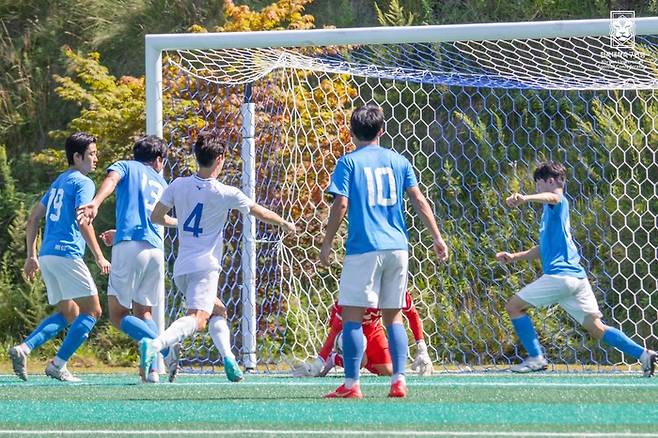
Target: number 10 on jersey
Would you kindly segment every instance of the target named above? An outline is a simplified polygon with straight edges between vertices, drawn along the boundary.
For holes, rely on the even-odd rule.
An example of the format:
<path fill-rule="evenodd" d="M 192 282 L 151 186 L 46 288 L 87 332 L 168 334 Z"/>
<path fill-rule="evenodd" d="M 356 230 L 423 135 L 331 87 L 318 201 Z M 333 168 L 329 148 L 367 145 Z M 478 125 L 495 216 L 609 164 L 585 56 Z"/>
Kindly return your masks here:
<path fill-rule="evenodd" d="M 368 196 L 368 202 L 369 206 L 373 207 L 377 205 L 382 206 L 391 206 L 396 204 L 397 200 L 397 195 L 396 184 L 392 168 L 388 167 L 380 167 L 373 169 L 369 167 L 365 167 L 364 170 L 366 179 Z M 389 193 L 388 197 L 384 197 L 384 187 L 386 182 L 388 183 Z"/>

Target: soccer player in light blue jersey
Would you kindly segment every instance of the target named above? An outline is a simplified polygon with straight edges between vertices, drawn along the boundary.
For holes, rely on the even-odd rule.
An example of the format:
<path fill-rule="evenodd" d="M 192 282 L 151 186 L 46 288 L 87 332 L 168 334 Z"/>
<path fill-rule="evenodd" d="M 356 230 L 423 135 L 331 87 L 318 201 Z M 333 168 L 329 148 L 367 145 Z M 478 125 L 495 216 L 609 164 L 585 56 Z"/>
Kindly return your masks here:
<path fill-rule="evenodd" d="M 158 333 L 157 326 L 152 317 L 152 306 L 159 304 L 160 297 L 164 295 L 164 258 L 163 227 L 150 222 L 150 214 L 167 185 L 161 174 L 167 154 L 167 147 L 163 140 L 155 136 L 144 136 L 133 144 L 133 160 L 118 161 L 107 168 L 107 175 L 93 200 L 78 209 L 78 221 L 89 223 L 95 218 L 102 202 L 116 190 L 116 229 L 103 233 L 102 238 L 108 242 L 112 236 L 112 270 L 109 277 L 108 290 L 109 317 L 112 324 L 136 341 L 146 337 L 155 338 Z M 168 357 L 168 351 L 163 352 L 167 363 L 170 381 L 174 380 L 178 369 L 177 364 L 178 345 L 172 351 L 174 357 Z M 144 381 L 155 384 L 159 379 L 157 370 L 153 369 L 147 374 L 141 376 Z M 166 215 L 165 220 L 167 226 L 176 227 L 177 220 Z"/>
<path fill-rule="evenodd" d="M 601 313 L 584 269 L 580 264 L 580 256 L 571 234 L 569 214 L 569 203 L 564 194 L 566 173 L 563 165 L 552 160 L 540 164 L 534 172 L 537 193 L 532 195 L 514 193 L 505 200 L 509 207 L 516 207 L 529 202 L 536 202 L 544 205 L 539 230 L 539 245 L 528 250 L 514 253 L 500 252 L 496 254 L 496 259 L 503 263 L 540 258 L 544 275 L 522 289 L 507 302 L 506 307 L 517 335 L 528 354 L 528 358 L 510 369 L 515 372 L 525 373 L 547 369 L 547 362 L 543 355 L 534 327 L 526 311 L 530 308 L 558 304 L 580 323 L 594 338 L 612 346 L 640 361 L 644 375 L 648 378 L 654 374 L 657 355 L 654 351 L 648 350 L 633 341 L 618 329 L 604 324 L 601 320 Z"/>
<path fill-rule="evenodd" d="M 408 343 L 402 320 L 401 310 L 405 305 L 405 293 L 407 289 L 408 239 L 404 215 L 403 197 L 405 192 L 433 238 L 433 248 L 440 261 L 447 261 L 448 249 L 440 233 L 430 206 L 420 189 L 410 162 L 398 153 L 379 146 L 379 139 L 383 135 L 384 117 L 382 109 L 374 104 L 357 108 L 352 114 L 350 124 L 352 140 L 357 149 L 338 160 L 328 192 L 334 196 L 320 255 L 321 264 L 329 266 L 333 239 L 346 213 L 348 218 L 348 237 L 346 243 L 346 253 L 339 285 L 339 303 L 343 308 L 343 355 L 345 374 L 345 383 L 324 397 L 331 398 L 362 398 L 359 382 L 359 370 L 364 351 L 362 321 L 366 308 L 378 308 L 382 310 L 383 321 L 386 327 L 393 368 L 389 397 L 405 397 L 407 393 L 405 377 Z"/>
<path fill-rule="evenodd" d="M 80 381 L 67 370 L 66 363 L 88 336 L 102 312 L 93 278 L 83 260 L 86 241 L 93 253 L 100 269 L 106 275 L 110 269 L 110 264 L 103 255 L 91 225 L 78 225 L 76 221 L 76 208 L 92 199 L 95 189 L 94 182 L 85 175 L 95 169 L 97 161 L 96 139 L 91 135 L 79 132 L 72 135 L 66 140 L 65 147 L 69 168 L 56 179 L 42 198 L 31 210 L 26 229 L 27 257 L 24 267 L 25 276 L 31 280 L 40 269 L 47 291 L 49 304 L 57 307 L 57 311 L 45 319 L 21 344 L 9 349 L 9 354 L 15 374 L 23 380 L 27 380 L 27 357 L 30 352 L 55 336 L 70 324 L 70 328 L 54 359 L 50 361 L 45 370 L 47 376 L 63 381 L 73 382 Z M 45 216 L 46 224 L 38 259 L 36 253 L 37 235 L 41 220 Z"/>

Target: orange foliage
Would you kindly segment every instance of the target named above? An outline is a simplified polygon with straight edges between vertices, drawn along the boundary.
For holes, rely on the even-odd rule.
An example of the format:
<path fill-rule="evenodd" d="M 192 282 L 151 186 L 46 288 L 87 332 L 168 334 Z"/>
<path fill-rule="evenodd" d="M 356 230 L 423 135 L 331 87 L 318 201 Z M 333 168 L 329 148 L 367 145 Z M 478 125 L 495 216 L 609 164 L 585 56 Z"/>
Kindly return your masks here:
<path fill-rule="evenodd" d="M 224 13 L 227 21 L 225 25 L 216 29 L 216 31 L 223 32 L 256 31 L 291 29 L 312 29 L 314 26 L 314 16 L 303 13 L 306 5 L 314 0 L 279 0 L 265 7 L 260 11 L 253 11 L 246 5 L 237 5 L 231 0 L 224 0 Z"/>

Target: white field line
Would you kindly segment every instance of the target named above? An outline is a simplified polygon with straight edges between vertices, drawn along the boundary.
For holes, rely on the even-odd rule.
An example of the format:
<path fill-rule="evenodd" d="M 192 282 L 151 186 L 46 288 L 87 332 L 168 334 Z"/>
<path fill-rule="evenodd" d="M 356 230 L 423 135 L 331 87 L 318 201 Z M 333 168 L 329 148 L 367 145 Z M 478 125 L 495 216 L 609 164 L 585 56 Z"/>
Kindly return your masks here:
<path fill-rule="evenodd" d="M 521 386 L 530 387 L 581 388 L 658 388 L 658 379 L 646 379 L 638 377 L 638 382 L 589 382 L 579 383 L 523 380 L 517 381 L 492 382 L 474 381 L 408 381 L 408 387 L 492 387 L 517 387 Z M 243 381 L 239 383 L 224 381 L 205 381 L 166 383 L 159 384 L 165 387 L 229 386 L 237 388 L 241 386 L 285 386 L 289 387 L 324 386 L 330 387 L 340 385 L 341 380 L 332 381 L 322 380 L 317 381 L 307 380 L 298 381 L 293 379 L 277 381 Z M 42 386 L 62 387 L 67 386 L 113 386 L 140 385 L 136 378 L 134 383 L 90 382 L 69 383 L 50 385 L 45 385 L 41 382 L 0 382 L 0 387 L 21 386 L 19 387 Z M 371 387 L 390 386 L 390 381 L 384 380 L 375 382 L 365 381 L 361 382 L 362 387 Z"/>
<path fill-rule="evenodd" d="M 452 430 L 422 431 L 411 430 L 407 431 L 393 430 L 309 430 L 255 429 L 242 429 L 215 431 L 209 430 L 166 430 L 162 429 L 142 430 L 91 430 L 0 430 L 0 435 L 23 435 L 34 436 L 65 435 L 69 436 L 84 435 L 150 435 L 165 436 L 188 435 L 225 435 L 229 434 L 242 435 L 290 435 L 294 434 L 309 435 L 352 436 L 356 435 L 375 436 L 387 435 L 396 436 L 471 436 L 516 437 L 528 436 L 539 437 L 590 437 L 594 438 L 615 437 L 636 437 L 641 438 L 658 437 L 658 433 L 614 432 L 597 432 L 593 433 L 575 432 L 546 432 L 534 430 L 530 431 L 504 431 L 496 432 L 479 430 L 475 431 L 456 431 Z"/>

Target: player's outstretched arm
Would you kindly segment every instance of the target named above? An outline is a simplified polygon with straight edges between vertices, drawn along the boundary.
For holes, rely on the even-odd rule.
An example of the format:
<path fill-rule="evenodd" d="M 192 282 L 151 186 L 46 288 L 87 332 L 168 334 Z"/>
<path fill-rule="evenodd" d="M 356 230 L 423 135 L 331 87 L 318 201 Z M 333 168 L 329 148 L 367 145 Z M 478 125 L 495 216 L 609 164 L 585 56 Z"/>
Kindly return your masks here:
<path fill-rule="evenodd" d="M 432 235 L 433 239 L 433 248 L 439 260 L 444 262 L 448 260 L 448 248 L 440 232 L 431 208 L 425 197 L 417 186 L 408 188 L 406 192 L 414 208 L 421 218 L 424 224 L 428 229 Z"/>
<path fill-rule="evenodd" d="M 506 197 L 506 202 L 507 206 L 514 208 L 519 206 L 525 203 L 531 202 L 535 202 L 545 204 L 553 204 L 551 205 L 559 204 L 561 201 L 562 195 L 551 192 L 543 192 L 539 193 L 530 195 L 526 195 L 519 193 L 514 193 L 507 198 Z"/>
<path fill-rule="evenodd" d="M 506 264 L 522 260 L 532 260 L 540 258 L 539 246 L 535 246 L 528 250 L 514 253 L 504 252 L 498 252 L 495 257 L 500 263 Z"/>
<path fill-rule="evenodd" d="M 255 204 L 251 207 L 250 212 L 253 216 L 266 223 L 276 225 L 281 227 L 294 234 L 296 233 L 296 227 L 294 223 L 286 221 L 280 216 L 274 212 L 264 207 L 257 204 Z"/>
<path fill-rule="evenodd" d="M 101 270 L 102 274 L 109 274 L 111 268 L 111 264 L 104 256 L 101 249 L 96 237 L 93 225 L 84 223 L 79 224 L 80 231 L 87 244 L 94 255 L 96 263 Z"/>
<path fill-rule="evenodd" d="M 150 219 L 152 223 L 160 225 L 171 228 L 175 228 L 178 224 L 177 219 L 172 217 L 167 214 L 172 208 L 160 203 L 162 202 L 157 202 L 151 214 Z"/>
<path fill-rule="evenodd" d="M 37 235 L 41 220 L 45 217 L 46 211 L 46 207 L 41 202 L 37 202 L 32 209 L 28 218 L 26 226 L 26 239 L 27 257 L 25 261 L 23 271 L 25 276 L 28 280 L 32 280 L 39 269 L 39 264 L 37 256 L 37 250 L 36 245 Z"/>
<path fill-rule="evenodd" d="M 120 182 L 121 178 L 118 172 L 110 171 L 102 183 L 92 201 L 77 208 L 76 213 L 76 217 L 79 224 L 85 223 L 89 224 L 94 220 L 98 213 L 98 210 L 103 201 L 113 193 L 118 183 Z"/>
<path fill-rule="evenodd" d="M 330 210 L 330 212 L 320 253 L 320 261 L 324 266 L 329 266 L 331 262 L 331 258 L 332 242 L 347 211 L 349 202 L 347 197 L 339 195 L 336 195 Z"/>

